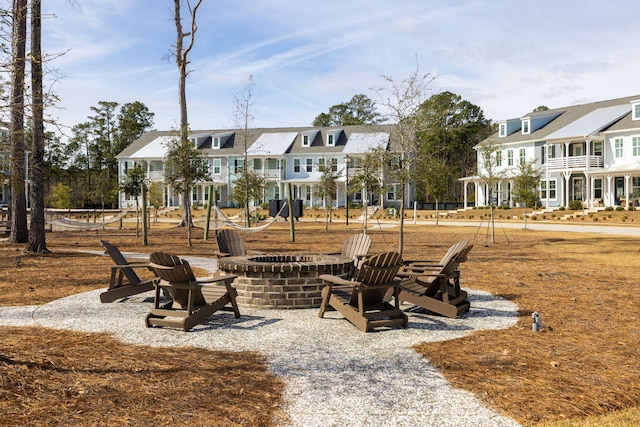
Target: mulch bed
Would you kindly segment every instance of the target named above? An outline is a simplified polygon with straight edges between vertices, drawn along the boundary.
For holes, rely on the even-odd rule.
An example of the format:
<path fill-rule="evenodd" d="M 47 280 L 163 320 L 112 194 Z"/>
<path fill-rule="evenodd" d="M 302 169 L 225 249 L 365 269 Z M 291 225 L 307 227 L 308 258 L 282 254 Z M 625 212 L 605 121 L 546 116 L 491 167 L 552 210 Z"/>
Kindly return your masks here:
<path fill-rule="evenodd" d="M 637 362 L 640 351 L 640 328 L 637 316 L 640 293 L 634 278 L 640 266 L 636 238 L 511 230 L 497 233 L 497 243 L 490 243 L 485 228 L 417 226 L 407 225 L 404 257 L 439 259 L 448 246 L 464 237 L 475 244 L 467 262 L 461 265 L 463 287 L 490 291 L 518 304 L 521 316 L 516 326 L 507 330 L 478 332 L 461 339 L 417 346 L 416 350 L 430 360 L 455 386 L 469 390 L 496 409 L 526 425 L 546 420 L 568 419 L 606 413 L 611 410 L 637 407 L 640 400 L 640 366 Z M 215 249 L 214 240 L 202 241 L 202 230 L 194 229 L 193 246 L 187 246 L 185 229 L 152 228 L 148 246 L 142 246 L 131 230 L 55 233 L 49 234 L 47 242 L 54 255 L 21 255 L 19 245 L 0 244 L 0 298 L 11 288 L 18 288 L 14 295 L 0 300 L 1 305 L 38 304 L 71 293 L 106 287 L 111 259 L 77 252 L 84 249 L 101 250 L 98 241 L 102 237 L 119 247 L 121 251 L 148 252 L 162 250 L 184 255 L 209 256 Z M 30 328 L 3 328 L 2 332 L 14 330 L 16 349 L 0 348 L 0 356 L 18 363 L 0 363 L 4 380 L 29 390 L 19 396 L 33 396 L 39 388 L 59 398 L 67 386 L 87 380 L 69 379 L 54 384 L 52 372 L 81 370 L 89 372 L 111 366 L 113 375 L 123 375 L 116 382 L 129 384 L 141 369 L 140 395 L 147 393 L 146 385 L 154 374 L 146 363 L 135 365 L 134 361 L 157 359 L 162 356 L 143 356 L 163 349 L 109 344 L 68 351 L 77 342 L 107 342 L 108 337 L 68 332 L 29 332 Z M 291 241 L 287 223 L 274 224 L 267 231 L 244 234 L 248 249 L 271 252 L 332 252 L 339 250 L 348 236 L 359 231 L 358 225 L 331 224 L 329 233 L 324 233 L 324 223 L 297 224 L 295 243 Z M 229 416 L 230 423 L 246 419 L 246 425 L 265 425 L 251 414 L 253 406 L 265 411 L 265 419 L 278 419 L 282 402 L 282 384 L 269 376 L 261 364 L 266 382 L 259 387 L 270 397 L 261 401 L 258 395 L 247 395 L 252 379 L 237 379 L 235 390 L 244 389 L 241 401 L 249 407 L 233 409 L 242 416 Z M 397 228 L 371 232 L 373 253 L 397 249 Z M 224 365 L 231 359 L 255 358 L 256 367 L 261 363 L 259 356 L 246 353 L 230 354 L 193 350 L 202 358 L 213 358 L 206 366 Z M 11 393 L 0 399 L 4 414 L 10 410 L 17 415 L 27 405 Z M 124 423 L 138 411 L 137 399 L 118 404 L 114 399 L 108 405 L 130 408 L 118 419 Z M 171 412 L 163 410 L 171 399 L 159 398 L 158 414 L 147 413 L 135 419 L 142 423 Z M 62 405 L 61 414 L 90 411 L 95 399 L 88 399 L 84 408 Z M 537 333 L 531 332 L 531 314 L 539 311 L 543 329 Z M 191 349 L 167 349 L 169 361 L 192 353 Z M 83 364 L 76 360 L 65 366 L 69 353 L 85 354 Z M 121 359 L 133 361 L 129 368 L 115 369 Z M 157 377 L 165 378 L 169 362 L 155 372 Z M 116 353 L 116 349 L 131 347 L 129 357 Z M 212 409 L 205 425 L 211 425 L 213 414 L 222 409 Z M 27 342 L 42 342 L 37 353 Z M 231 380 L 233 376 L 224 371 L 217 376 Z M 78 397 L 82 388 L 78 386 L 70 392 Z M 48 397 L 44 394 L 30 399 L 46 401 Z M 179 380 L 163 382 L 179 388 Z M 20 379 L 26 375 L 35 375 L 28 381 Z M 43 406 L 55 406 L 55 398 Z M 47 360 L 52 361 L 54 370 L 48 368 Z M 48 335 L 53 336 L 50 343 L 43 339 Z M 20 267 L 16 265 L 16 256 L 20 256 Z"/>

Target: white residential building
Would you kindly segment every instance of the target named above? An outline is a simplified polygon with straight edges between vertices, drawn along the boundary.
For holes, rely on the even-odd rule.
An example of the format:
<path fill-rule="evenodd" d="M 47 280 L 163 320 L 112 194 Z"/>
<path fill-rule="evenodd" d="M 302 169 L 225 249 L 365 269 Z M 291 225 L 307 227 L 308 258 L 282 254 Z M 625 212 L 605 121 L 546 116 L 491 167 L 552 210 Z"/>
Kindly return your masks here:
<path fill-rule="evenodd" d="M 202 152 L 209 164 L 209 180 L 196 184 L 191 195 L 193 204 L 200 205 L 208 203 L 208 187 L 213 185 L 217 206 L 232 207 L 232 202 L 229 197 L 232 193 L 234 183 L 244 168 L 245 150 L 249 169 L 257 173 L 265 179 L 266 185 L 262 201 L 286 198 L 286 185 L 291 183 L 294 199 L 302 199 L 305 206 L 323 206 L 323 201 L 316 196 L 321 176 L 317 166 L 326 162 L 332 164 L 335 171 L 340 174 L 338 190 L 334 205 L 345 206 L 346 199 L 347 158 L 356 159 L 378 146 L 389 151 L 391 126 L 345 126 L 341 127 L 308 128 L 249 129 L 247 133 L 237 130 L 212 130 L 191 132 L 190 138 L 196 148 Z M 129 168 L 139 164 L 146 170 L 149 181 L 163 182 L 163 167 L 168 143 L 176 134 L 168 131 L 152 131 L 146 133 L 118 155 L 118 174 L 121 182 Z M 401 197 L 393 191 L 386 191 L 380 195 L 367 195 L 369 203 L 374 202 L 382 206 L 397 206 Z M 164 186 L 164 201 L 166 206 L 177 206 L 181 204 L 181 196 L 174 193 L 170 187 Z M 134 206 L 136 201 L 121 193 L 118 201 L 121 207 Z M 361 191 L 349 196 L 348 200 L 361 204 L 363 195 Z M 355 172 L 356 163 L 352 162 L 349 167 L 349 173 Z"/>
<path fill-rule="evenodd" d="M 483 206 L 492 203 L 515 206 L 512 193 L 513 179 L 518 173 L 518 165 L 525 162 L 535 162 L 535 166 L 542 174 L 539 188 L 541 205 L 548 208 L 569 207 L 570 201 L 577 200 L 587 207 L 629 206 L 640 199 L 640 96 L 636 96 L 529 113 L 519 118 L 498 122 L 498 131 L 476 146 L 479 175 L 462 178 L 465 186 L 464 194 L 475 194 L 475 201 L 465 199 L 464 206 Z M 491 150 L 490 166 L 483 157 Z M 494 183 L 492 189 L 488 188 L 487 181 Z M 487 180 L 488 176 L 499 177 L 495 180 Z"/>

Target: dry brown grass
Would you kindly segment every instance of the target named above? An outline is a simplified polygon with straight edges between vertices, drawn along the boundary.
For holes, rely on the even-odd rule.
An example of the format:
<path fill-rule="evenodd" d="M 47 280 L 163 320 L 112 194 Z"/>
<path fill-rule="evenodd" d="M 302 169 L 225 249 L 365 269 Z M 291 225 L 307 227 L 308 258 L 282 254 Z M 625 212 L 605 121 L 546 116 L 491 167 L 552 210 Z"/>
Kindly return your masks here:
<path fill-rule="evenodd" d="M 468 389 L 493 407 L 527 425 L 563 419 L 580 419 L 640 405 L 639 373 L 640 335 L 637 314 L 640 292 L 634 279 L 640 265 L 638 238 L 512 230 L 498 230 L 496 244 L 485 245 L 486 229 L 407 225 L 405 257 L 437 258 L 455 241 L 465 238 L 476 241 L 468 261 L 462 265 L 463 287 L 490 291 L 518 304 L 521 316 L 516 326 L 507 330 L 478 332 L 462 339 L 416 346 L 416 350 L 433 362 L 455 386 Z M 70 377 L 58 383 L 55 375 L 75 375 L 77 370 L 90 372 L 111 365 L 112 382 L 127 384 L 125 395 L 145 395 L 155 374 L 147 363 L 135 364 L 141 353 L 150 354 L 142 362 L 188 354 L 175 349 L 157 349 L 121 345 L 89 346 L 72 352 L 84 355 L 83 368 L 71 369 L 78 361 L 65 362 L 71 346 L 83 341 L 108 342 L 107 336 L 33 330 L 26 328 L 3 328 L 3 333 L 13 333 L 15 348 L 2 344 L 0 356 L 16 363 L 0 363 L 3 378 L 19 387 L 0 400 L 3 410 L 18 414 L 27 409 L 30 402 L 48 400 L 48 394 L 62 393 L 69 384 L 92 384 L 71 390 L 103 390 L 101 375 L 89 375 L 81 381 Z M 21 246 L 0 243 L 0 296 L 17 287 L 15 295 L 4 299 L 2 305 L 41 303 L 67 294 L 106 286 L 111 260 L 105 257 L 76 253 L 83 249 L 100 250 L 98 240 L 103 237 L 124 251 L 145 252 L 165 250 L 183 255 L 209 256 L 216 243 L 202 241 L 202 230 L 195 229 L 192 248 L 187 246 L 185 229 L 152 228 L 147 248 L 129 231 L 51 233 L 46 237 L 53 256 L 21 256 Z M 248 248 L 274 252 L 302 251 L 317 252 L 336 251 L 348 235 L 358 231 L 358 225 L 332 224 L 327 235 L 322 222 L 297 224 L 295 244 L 290 241 L 287 223 L 274 224 L 268 231 L 244 235 Z M 282 383 L 267 374 L 262 360 L 255 354 L 198 351 L 201 358 L 209 358 L 208 369 L 219 364 L 216 358 L 254 360 L 250 378 L 237 378 L 236 389 L 253 390 L 253 377 L 261 372 L 265 379 L 260 388 L 268 391 L 270 397 L 261 402 L 259 393 L 229 402 L 236 421 L 256 426 L 255 407 L 263 408 L 263 421 L 281 415 L 277 405 L 282 404 Z M 97 400 L 128 409 L 121 415 L 128 424 L 147 423 L 150 417 L 166 415 L 171 398 L 160 398 L 159 413 L 137 417 L 137 400 L 114 400 L 116 393 L 86 400 L 88 406 Z M 372 232 L 372 252 L 397 249 L 397 228 Z M 208 423 L 218 418 L 218 410 L 205 401 L 222 392 L 217 386 L 204 387 L 209 393 L 194 399 L 207 409 Z M 544 324 L 541 332 L 532 334 L 530 314 L 538 310 Z M 64 405 L 60 413 L 71 413 L 94 410 Z M 95 417 L 83 418 L 97 425 L 103 423 L 96 412 Z M 166 381 L 166 388 L 179 387 L 178 381 Z M 189 413 L 188 407 L 176 407 L 175 413 Z M 118 363 L 120 359 L 132 361 L 127 369 Z M 218 377 L 232 380 L 232 373 L 222 372 Z M 27 343 L 40 342 L 37 350 Z M 20 255 L 20 267 L 15 265 L 15 257 Z M 26 375 L 36 376 L 29 381 L 21 379 Z M 630 425 L 638 421 L 637 410 Z M 41 336 L 52 335 L 48 343 Z"/>

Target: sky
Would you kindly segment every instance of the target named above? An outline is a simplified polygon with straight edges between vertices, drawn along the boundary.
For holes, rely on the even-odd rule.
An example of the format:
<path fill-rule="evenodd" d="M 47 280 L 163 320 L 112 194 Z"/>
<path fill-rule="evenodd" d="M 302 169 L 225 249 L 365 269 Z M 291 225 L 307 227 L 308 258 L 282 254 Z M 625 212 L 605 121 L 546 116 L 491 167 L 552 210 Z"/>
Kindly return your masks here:
<path fill-rule="evenodd" d="M 250 75 L 253 79 L 252 127 L 310 126 L 314 118 L 334 105 L 349 101 L 355 94 L 364 94 L 373 100 L 379 99 L 376 88 L 389 88 L 385 75 L 398 84 L 416 70 L 435 78 L 428 86 L 432 94 L 449 90 L 481 108 L 486 118 L 496 121 L 519 117 L 541 105 L 553 108 L 640 94 L 640 49 L 637 19 L 640 14 L 640 3 L 636 0 L 394 0 L 339 0 L 309 1 L 277 0 L 204 0 L 197 17 L 198 28 L 190 57 L 187 93 L 189 123 L 192 129 L 222 129 L 235 127 L 234 100 L 243 94 Z M 65 129 L 87 121 L 98 101 L 143 102 L 153 114 L 156 130 L 174 130 L 179 122 L 177 68 L 171 54 L 175 40 L 172 0 L 52 0 L 43 2 L 43 49 L 51 59 L 48 63 L 50 88 L 60 99 L 57 108 L 48 111 Z"/>

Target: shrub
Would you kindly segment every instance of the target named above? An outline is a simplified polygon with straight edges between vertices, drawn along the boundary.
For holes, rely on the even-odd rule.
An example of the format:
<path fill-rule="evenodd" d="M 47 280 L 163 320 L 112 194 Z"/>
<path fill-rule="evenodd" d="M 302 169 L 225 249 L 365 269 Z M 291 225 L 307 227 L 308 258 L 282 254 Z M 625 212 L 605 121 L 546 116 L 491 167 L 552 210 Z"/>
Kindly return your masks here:
<path fill-rule="evenodd" d="M 565 209 L 565 207 L 564 206 L 560 206 L 559 209 L 560 211 L 564 211 Z"/>
<path fill-rule="evenodd" d="M 582 202 L 578 200 L 571 200 L 569 203 L 569 209 L 572 210 L 581 210 L 582 208 Z"/>
<path fill-rule="evenodd" d="M 625 208 L 621 206 L 618 206 L 614 209 L 617 211 L 624 211 Z"/>
<path fill-rule="evenodd" d="M 604 209 L 606 211 L 613 211 L 614 209 L 613 207 L 609 206 Z"/>

